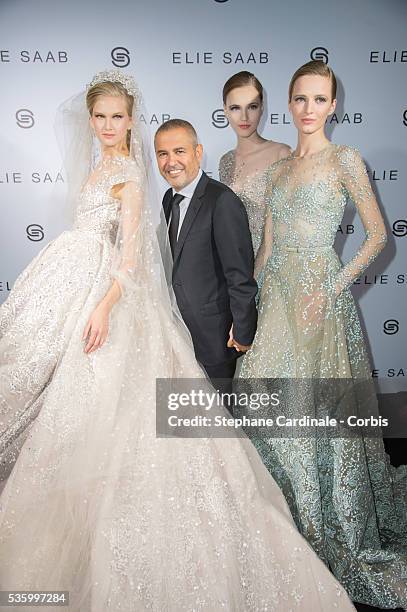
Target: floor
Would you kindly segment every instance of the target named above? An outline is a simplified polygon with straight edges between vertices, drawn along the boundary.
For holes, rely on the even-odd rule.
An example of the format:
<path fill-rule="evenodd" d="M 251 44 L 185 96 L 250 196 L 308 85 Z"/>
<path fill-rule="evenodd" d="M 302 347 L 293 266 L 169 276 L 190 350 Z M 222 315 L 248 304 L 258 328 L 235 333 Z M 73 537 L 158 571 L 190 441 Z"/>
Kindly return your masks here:
<path fill-rule="evenodd" d="M 378 395 L 380 412 L 382 416 L 388 416 L 393 411 L 397 411 L 398 413 L 403 415 L 403 420 L 407 418 L 407 393 L 399 393 L 395 394 Z M 386 451 L 389 454 L 392 465 L 396 467 L 403 464 L 407 464 L 407 440 L 404 438 L 393 438 L 384 440 Z M 382 609 L 360 604 L 355 604 L 356 609 L 360 612 L 377 612 Z M 400 608 L 396 610 L 402 612 Z"/>

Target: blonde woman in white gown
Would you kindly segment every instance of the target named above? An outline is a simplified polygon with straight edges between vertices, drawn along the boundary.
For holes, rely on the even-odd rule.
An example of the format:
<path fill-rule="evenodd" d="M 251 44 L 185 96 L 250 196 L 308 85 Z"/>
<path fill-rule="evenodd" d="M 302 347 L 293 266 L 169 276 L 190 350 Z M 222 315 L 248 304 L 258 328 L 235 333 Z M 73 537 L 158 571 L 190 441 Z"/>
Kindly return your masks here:
<path fill-rule="evenodd" d="M 354 610 L 345 592 L 297 531 L 283 496 L 247 439 L 158 439 L 155 429 L 155 378 L 196 377 L 209 386 L 195 360 L 190 338 L 173 310 L 158 248 L 147 169 L 136 117 L 140 97 L 133 79 L 117 70 L 96 75 L 86 93 L 90 125 L 83 94 L 62 108 L 65 125 L 74 129 L 77 137 L 69 141 L 68 172 L 72 186 L 81 184 L 86 172 L 91 174 L 82 185 L 73 227 L 43 249 L 17 280 L 7 302 L 0 308 L 0 338 L 2 411 L 1 451 L 4 476 L 12 469 L 1 498 L 0 541 L 1 590 L 69 590 L 69 610 L 102 612 L 107 610 L 208 611 Z M 89 124 L 101 146 L 101 160 L 91 169 L 92 135 Z M 85 168 L 76 166 L 86 158 Z"/>

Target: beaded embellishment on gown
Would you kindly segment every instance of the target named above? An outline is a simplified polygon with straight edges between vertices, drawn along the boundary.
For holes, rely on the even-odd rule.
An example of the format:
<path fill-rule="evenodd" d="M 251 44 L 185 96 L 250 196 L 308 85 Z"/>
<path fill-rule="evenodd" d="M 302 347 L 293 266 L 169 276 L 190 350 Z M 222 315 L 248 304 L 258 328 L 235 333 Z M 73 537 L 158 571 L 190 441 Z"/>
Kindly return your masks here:
<path fill-rule="evenodd" d="M 256 172 L 248 176 L 242 176 L 242 167 L 240 171 L 236 166 L 236 159 L 234 149 L 222 156 L 219 165 L 219 173 L 220 181 L 227 185 L 236 193 L 243 203 L 247 212 L 253 245 L 254 254 L 256 255 L 262 239 L 264 223 L 267 210 L 266 197 L 266 193 L 268 186 L 268 176 L 267 172 L 268 168 Z"/>
<path fill-rule="evenodd" d="M 119 223 L 119 201 L 111 197 L 110 189 L 119 179 L 124 180 L 129 173 L 134 174 L 134 163 L 122 156 L 105 161 L 102 165 L 99 181 L 94 184 L 88 184 L 80 195 L 72 231 L 64 231 L 60 236 L 42 249 L 17 279 L 7 300 L 0 308 L 0 412 L 2 419 L 0 439 L 3 477 L 9 472 L 29 427 L 39 411 L 47 392 L 47 386 L 52 377 L 60 357 L 68 348 L 72 334 L 81 334 L 91 313 L 110 287 L 112 258 L 115 238 Z"/>
<path fill-rule="evenodd" d="M 43 249 L 18 279 L 6 303 L 0 308 L 1 334 L 0 338 L 2 411 L 1 448 L 4 468 L 13 468 L 0 499 L 0 586 L 2 590 L 69 590 L 69 610 L 85 612 L 148 610 L 174 612 L 228 610 L 232 611 L 337 610 L 347 612 L 354 609 L 345 592 L 296 529 L 283 496 L 248 439 L 171 439 L 155 437 L 155 378 L 184 377 L 206 379 L 195 360 L 193 350 L 166 306 L 152 298 L 149 290 L 154 261 L 144 267 L 131 255 L 141 252 L 136 241 L 155 237 L 155 230 L 123 234 L 135 238 L 136 244 L 123 250 L 124 264 L 135 269 L 136 283 L 112 309 L 107 343 L 93 353 L 85 354 L 81 335 L 91 313 L 111 284 L 112 255 L 117 227 L 123 224 L 123 204 L 111 196 L 112 185 L 130 183 L 141 189 L 137 168 L 130 159 L 120 158 L 102 164 L 98 178 L 83 190 L 73 231 L 65 232 Z"/>
<path fill-rule="evenodd" d="M 332 378 L 370 380 L 370 369 L 365 344 L 354 301 L 349 288 L 384 246 L 387 238 L 361 155 L 351 147 L 330 144 L 317 154 L 297 159 L 293 154 L 271 166 L 267 178 L 269 186 L 268 207 L 263 240 L 256 259 L 256 271 L 265 270 L 259 305 L 258 329 L 252 348 L 244 357 L 240 374 L 241 378 L 327 379 Z M 253 441 L 265 464 L 285 494 L 298 528 L 345 587 L 353 600 L 385 608 L 407 606 L 407 475 L 405 466 L 395 470 L 389 463 L 381 439 L 278 439 L 264 437 Z M 342 268 L 333 246 L 348 197 L 355 203 L 366 231 L 366 239 L 353 259 Z M 371 414 L 377 412 L 376 402 L 371 407 Z"/>

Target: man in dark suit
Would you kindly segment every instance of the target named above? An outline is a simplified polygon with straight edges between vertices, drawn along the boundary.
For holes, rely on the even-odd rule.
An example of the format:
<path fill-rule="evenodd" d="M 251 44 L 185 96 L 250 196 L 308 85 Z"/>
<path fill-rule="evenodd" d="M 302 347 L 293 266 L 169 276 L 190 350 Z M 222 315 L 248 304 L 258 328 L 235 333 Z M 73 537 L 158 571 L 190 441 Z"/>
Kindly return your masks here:
<path fill-rule="evenodd" d="M 155 150 L 160 173 L 172 187 L 164 194 L 163 205 L 169 229 L 169 237 L 173 258 L 173 269 L 172 282 L 179 309 L 191 334 L 197 359 L 205 369 L 210 379 L 226 379 L 224 385 L 214 385 L 223 392 L 230 391 L 238 356 L 249 349 L 256 331 L 257 315 L 255 300 L 257 285 L 253 277 L 253 250 L 246 211 L 240 199 L 225 185 L 208 177 L 200 168 L 203 150 L 192 124 L 180 119 L 173 119 L 162 124 L 155 136 Z"/>

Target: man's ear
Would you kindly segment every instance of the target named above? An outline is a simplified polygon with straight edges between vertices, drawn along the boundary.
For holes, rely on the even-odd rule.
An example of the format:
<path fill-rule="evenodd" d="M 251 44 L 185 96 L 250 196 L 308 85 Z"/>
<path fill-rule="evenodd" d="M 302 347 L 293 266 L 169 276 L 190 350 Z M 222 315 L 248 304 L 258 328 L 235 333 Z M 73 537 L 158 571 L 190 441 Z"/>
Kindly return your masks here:
<path fill-rule="evenodd" d="M 203 148 L 202 144 L 197 144 L 196 147 L 196 154 L 199 161 L 199 163 L 202 159 L 203 155 Z"/>

